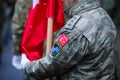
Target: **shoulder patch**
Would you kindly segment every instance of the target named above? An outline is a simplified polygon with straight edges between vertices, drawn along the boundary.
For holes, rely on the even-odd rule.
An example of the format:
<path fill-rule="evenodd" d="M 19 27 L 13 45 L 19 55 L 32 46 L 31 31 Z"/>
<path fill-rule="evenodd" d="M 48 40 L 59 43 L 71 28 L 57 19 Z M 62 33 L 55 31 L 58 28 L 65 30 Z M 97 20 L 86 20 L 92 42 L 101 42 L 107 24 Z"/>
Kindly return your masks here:
<path fill-rule="evenodd" d="M 52 49 L 52 51 L 51 51 L 53 56 L 55 56 L 62 48 L 62 47 L 66 45 L 69 40 L 69 39 L 63 32 L 59 37 L 57 41 L 55 43 Z"/>
<path fill-rule="evenodd" d="M 58 42 L 63 46 L 67 45 L 66 44 L 69 40 L 69 39 L 63 32 L 58 39 Z"/>

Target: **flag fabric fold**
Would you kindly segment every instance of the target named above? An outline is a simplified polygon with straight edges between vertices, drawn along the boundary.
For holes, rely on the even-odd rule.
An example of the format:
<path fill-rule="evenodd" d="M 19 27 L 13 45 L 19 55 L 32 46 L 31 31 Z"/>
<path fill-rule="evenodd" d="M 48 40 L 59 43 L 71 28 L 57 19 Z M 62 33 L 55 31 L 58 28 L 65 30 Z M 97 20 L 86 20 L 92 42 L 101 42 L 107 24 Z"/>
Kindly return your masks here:
<path fill-rule="evenodd" d="M 27 21 L 26 22 L 26 23 L 23 34 L 21 42 L 21 53 L 25 53 L 30 60 L 31 61 L 36 60 L 42 58 L 44 41 L 46 39 L 47 33 L 47 20 L 48 18 L 52 18 L 53 20 L 53 32 L 60 29 L 62 26 L 63 28 L 64 22 L 64 12 L 63 7 L 62 0 L 33 0 L 33 3 L 30 9 L 30 10 Z"/>

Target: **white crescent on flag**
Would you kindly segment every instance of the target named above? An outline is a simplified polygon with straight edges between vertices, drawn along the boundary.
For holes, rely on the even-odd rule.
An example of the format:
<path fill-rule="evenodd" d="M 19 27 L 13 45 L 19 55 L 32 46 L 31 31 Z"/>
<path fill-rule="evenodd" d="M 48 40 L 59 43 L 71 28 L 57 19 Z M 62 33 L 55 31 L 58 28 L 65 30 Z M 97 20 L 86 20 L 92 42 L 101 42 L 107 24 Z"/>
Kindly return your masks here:
<path fill-rule="evenodd" d="M 33 2 L 33 7 L 32 5 L 33 9 L 35 8 L 38 3 L 39 5 L 39 0 L 33 0 L 32 4 Z"/>

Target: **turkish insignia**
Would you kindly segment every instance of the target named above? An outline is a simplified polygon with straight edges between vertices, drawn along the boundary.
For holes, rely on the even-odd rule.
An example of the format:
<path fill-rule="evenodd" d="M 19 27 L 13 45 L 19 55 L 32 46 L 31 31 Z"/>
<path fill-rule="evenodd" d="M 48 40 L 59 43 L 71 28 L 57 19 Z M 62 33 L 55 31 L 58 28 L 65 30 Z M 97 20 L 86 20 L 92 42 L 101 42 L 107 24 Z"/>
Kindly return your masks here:
<path fill-rule="evenodd" d="M 69 40 L 69 39 L 63 32 L 58 39 L 58 42 L 63 46 L 67 45 L 66 44 Z"/>
<path fill-rule="evenodd" d="M 60 35 L 60 36 L 54 45 L 52 49 L 52 54 L 53 56 L 57 54 L 62 48 L 64 45 L 65 47 L 65 45 L 69 40 L 69 39 L 64 33 Z"/>

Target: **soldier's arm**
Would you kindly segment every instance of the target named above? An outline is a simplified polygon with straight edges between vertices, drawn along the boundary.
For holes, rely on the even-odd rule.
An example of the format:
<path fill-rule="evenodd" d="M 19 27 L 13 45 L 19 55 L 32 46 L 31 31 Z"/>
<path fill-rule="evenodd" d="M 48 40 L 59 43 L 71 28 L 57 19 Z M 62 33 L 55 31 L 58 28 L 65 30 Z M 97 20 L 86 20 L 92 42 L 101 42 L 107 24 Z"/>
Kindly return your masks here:
<path fill-rule="evenodd" d="M 88 50 L 89 44 L 89 43 L 87 39 L 81 34 L 78 36 L 77 36 L 72 33 L 64 33 L 64 34 L 62 33 L 56 40 L 52 49 L 49 54 L 48 54 L 43 58 L 39 60 L 31 62 L 32 63 L 28 63 L 25 69 L 25 70 L 28 75 L 33 77 L 37 79 L 41 79 L 43 80 L 45 78 L 51 77 L 55 75 L 59 75 L 65 73 L 67 71 L 69 71 L 69 69 L 79 63 L 82 58 L 84 58 L 84 57 L 87 53 L 89 49 Z"/>

